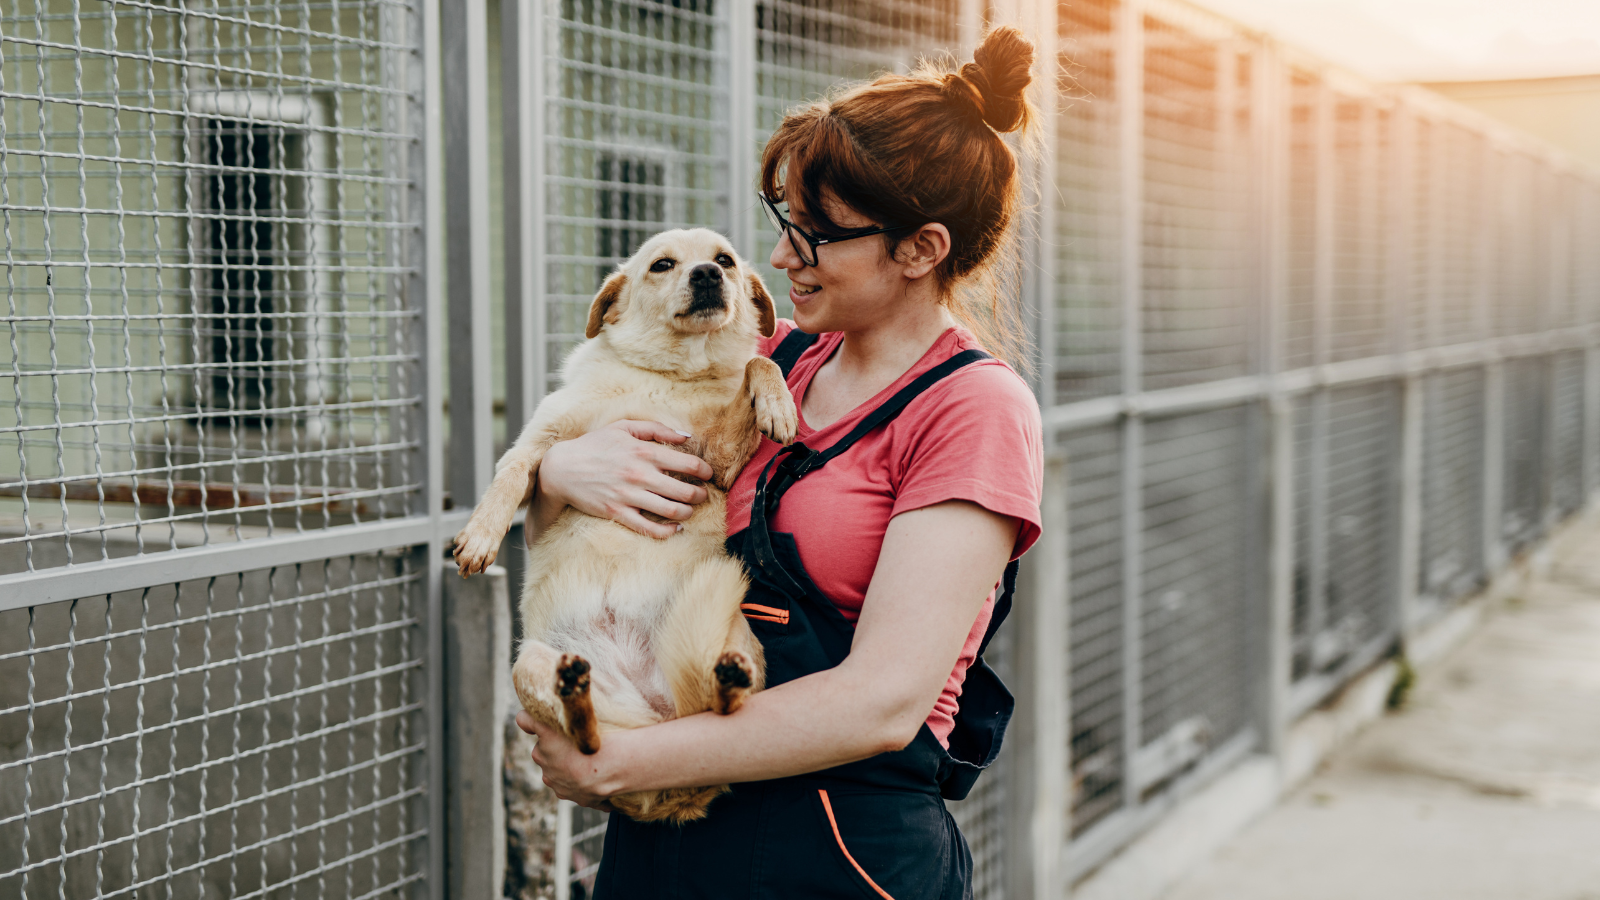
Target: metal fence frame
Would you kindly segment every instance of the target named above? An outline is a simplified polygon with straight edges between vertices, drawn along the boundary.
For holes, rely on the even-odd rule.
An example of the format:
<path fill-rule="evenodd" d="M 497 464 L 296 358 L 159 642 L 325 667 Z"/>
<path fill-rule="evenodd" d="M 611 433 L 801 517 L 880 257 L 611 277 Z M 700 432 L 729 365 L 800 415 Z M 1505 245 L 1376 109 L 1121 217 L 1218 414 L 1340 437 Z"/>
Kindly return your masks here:
<path fill-rule="evenodd" d="M 560 247 L 596 272 L 623 249 L 599 242 L 579 253 L 564 230 L 672 222 L 664 214 L 605 225 L 591 190 L 671 195 L 672 184 L 561 168 L 574 145 L 555 112 L 570 70 L 715 99 L 696 144 L 649 151 L 718 164 L 726 186 L 689 187 L 706 205 L 684 220 L 721 227 L 753 259 L 765 250 L 739 186 L 752 184 L 764 118 L 832 81 L 908 64 L 919 40 L 971 48 L 985 18 L 1019 22 L 1041 44 L 1041 79 L 1055 90 L 1045 109 L 1046 153 L 1029 174 L 1033 203 L 1023 284 L 1036 344 L 1035 377 L 1047 430 L 1046 538 L 1030 557 L 1015 626 L 993 654 L 1019 694 L 1019 715 L 1001 765 L 956 812 L 973 844 L 980 896 L 1056 897 L 1245 755 L 1282 753 L 1289 725 L 1528 549 L 1595 490 L 1600 466 L 1600 262 L 1581 251 L 1600 242 L 1600 179 L 1534 142 L 1420 89 L 1376 87 L 1179 0 L 1097 0 L 1059 9 L 1012 2 L 875 0 L 844 9 L 787 2 L 650 5 L 643 0 L 442 0 L 415 4 L 407 85 L 405 274 L 396 299 L 416 317 L 415 482 L 404 515 L 0 575 L 0 613 L 322 560 L 406 547 L 419 584 L 426 738 L 419 814 L 428 822 L 418 892 L 441 897 L 463 888 L 445 860 L 450 834 L 495 818 L 465 770 L 447 769 L 445 717 L 496 716 L 450 682 L 441 557 L 491 473 L 497 421 L 523 422 L 546 390 L 565 335 L 558 297 L 589 290 L 555 268 Z M 610 3 L 701 28 L 703 71 L 686 80 L 651 74 L 637 50 L 681 52 L 644 31 L 584 26 L 624 56 L 579 60 L 562 32 L 571 17 Z M 555 868 L 560 898 L 585 877 L 571 848 L 598 835 L 595 817 L 562 805 Z M 651 119 L 640 99 L 591 112 Z"/>

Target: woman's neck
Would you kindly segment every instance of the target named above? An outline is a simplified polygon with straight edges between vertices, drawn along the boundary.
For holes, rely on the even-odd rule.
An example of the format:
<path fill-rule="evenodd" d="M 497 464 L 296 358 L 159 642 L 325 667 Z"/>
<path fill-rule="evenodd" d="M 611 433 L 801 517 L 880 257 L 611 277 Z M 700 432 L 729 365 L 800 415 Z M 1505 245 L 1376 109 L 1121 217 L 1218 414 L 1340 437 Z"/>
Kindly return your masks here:
<path fill-rule="evenodd" d="M 810 428 L 823 428 L 842 418 L 892 383 L 912 367 L 944 332 L 957 322 L 943 305 L 931 302 L 919 308 L 906 309 L 900 314 L 866 329 L 846 331 L 838 350 L 821 368 L 808 387 L 802 401 L 802 412 Z"/>

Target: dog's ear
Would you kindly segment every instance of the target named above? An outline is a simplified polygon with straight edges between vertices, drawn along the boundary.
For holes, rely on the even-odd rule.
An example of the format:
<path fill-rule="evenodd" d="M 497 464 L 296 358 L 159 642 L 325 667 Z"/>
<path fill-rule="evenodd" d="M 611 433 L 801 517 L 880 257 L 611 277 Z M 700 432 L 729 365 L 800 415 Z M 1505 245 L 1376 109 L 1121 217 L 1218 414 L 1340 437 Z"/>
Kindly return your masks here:
<path fill-rule="evenodd" d="M 752 273 L 749 277 L 752 300 L 758 311 L 760 334 L 764 337 L 770 337 L 775 333 L 776 321 L 776 314 L 774 301 L 759 275 Z"/>
<path fill-rule="evenodd" d="M 608 277 L 595 297 L 590 308 L 585 333 L 586 338 L 592 339 L 599 334 L 604 324 L 614 324 L 618 318 L 612 311 L 626 283 L 626 275 L 622 272 L 617 272 Z"/>

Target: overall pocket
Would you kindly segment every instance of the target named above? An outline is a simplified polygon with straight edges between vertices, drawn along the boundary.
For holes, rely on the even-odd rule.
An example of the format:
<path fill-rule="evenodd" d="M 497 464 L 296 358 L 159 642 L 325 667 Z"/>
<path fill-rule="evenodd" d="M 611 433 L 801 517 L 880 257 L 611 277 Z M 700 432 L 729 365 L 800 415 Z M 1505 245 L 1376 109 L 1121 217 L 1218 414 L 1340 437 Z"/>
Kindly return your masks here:
<path fill-rule="evenodd" d="M 962 899 L 970 889 L 970 864 L 959 834 L 952 826 L 942 802 L 933 795 L 902 791 L 883 792 L 814 788 L 812 797 L 818 821 L 838 872 L 857 888 L 858 895 L 871 900 L 921 900 L 925 898 Z"/>

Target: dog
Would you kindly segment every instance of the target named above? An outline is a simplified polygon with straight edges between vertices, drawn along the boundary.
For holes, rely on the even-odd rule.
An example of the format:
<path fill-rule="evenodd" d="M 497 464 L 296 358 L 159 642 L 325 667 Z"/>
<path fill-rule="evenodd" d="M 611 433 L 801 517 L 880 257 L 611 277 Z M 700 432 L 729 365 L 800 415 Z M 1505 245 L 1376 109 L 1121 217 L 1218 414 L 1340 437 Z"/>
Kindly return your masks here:
<path fill-rule="evenodd" d="M 512 679 L 525 711 L 569 736 L 584 753 L 598 752 L 604 734 L 710 710 L 729 715 L 764 684 L 763 650 L 739 610 L 749 584 L 742 563 L 725 552 L 726 492 L 765 435 L 787 446 L 794 438 L 799 416 L 782 374 L 774 362 L 756 354 L 757 338 L 775 333 L 775 304 L 760 278 L 746 267 L 723 236 L 705 229 L 667 231 L 653 237 L 604 281 L 589 310 L 586 338 L 564 361 L 561 388 L 546 396 L 517 440 L 498 462 L 494 480 L 455 542 L 454 555 L 463 578 L 488 567 L 519 508 L 530 500 L 541 460 L 552 445 L 622 419 L 654 420 L 693 436 L 682 448 L 699 455 L 714 471 L 706 502 L 698 505 L 678 533 L 664 540 L 643 536 L 621 525 L 567 508 L 532 546 L 521 605 L 524 635 Z M 640 821 L 693 822 L 727 785 L 625 794 L 610 798 L 616 809 Z"/>

